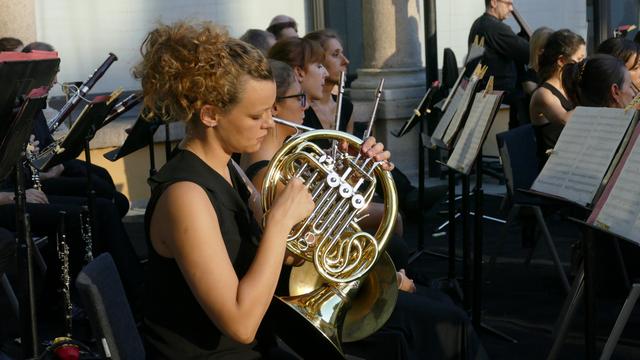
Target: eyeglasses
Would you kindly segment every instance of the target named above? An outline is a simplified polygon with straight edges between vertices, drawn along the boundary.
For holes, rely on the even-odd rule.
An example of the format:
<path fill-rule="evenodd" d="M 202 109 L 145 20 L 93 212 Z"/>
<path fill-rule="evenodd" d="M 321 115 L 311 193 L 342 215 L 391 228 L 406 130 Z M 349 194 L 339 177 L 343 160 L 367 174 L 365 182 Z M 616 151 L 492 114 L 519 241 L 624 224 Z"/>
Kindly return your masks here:
<path fill-rule="evenodd" d="M 296 94 L 287 96 L 276 97 L 276 101 L 280 101 L 289 98 L 298 98 L 299 101 L 301 106 L 304 107 L 305 107 L 307 102 L 307 98 L 305 93 L 298 93 L 300 94 Z"/>

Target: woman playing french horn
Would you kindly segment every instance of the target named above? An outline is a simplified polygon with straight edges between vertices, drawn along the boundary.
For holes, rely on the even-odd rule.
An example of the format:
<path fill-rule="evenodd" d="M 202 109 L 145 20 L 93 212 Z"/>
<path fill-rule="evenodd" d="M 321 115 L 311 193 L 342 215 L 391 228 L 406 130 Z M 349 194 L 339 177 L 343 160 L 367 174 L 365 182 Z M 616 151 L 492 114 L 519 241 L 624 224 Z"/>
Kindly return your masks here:
<path fill-rule="evenodd" d="M 173 25 L 161 25 L 148 35 L 142 46 L 143 59 L 133 72 L 142 80 L 145 108 L 169 121 L 183 121 L 186 125 L 186 135 L 177 154 L 150 181 L 154 189 L 144 218 L 150 250 L 145 289 L 145 312 L 144 329 L 149 357 L 173 359 L 206 359 L 217 358 L 252 359 L 268 356 L 256 346 L 256 335 L 274 293 L 284 258 L 287 236 L 293 226 L 311 212 L 314 205 L 309 192 L 300 179 L 293 179 L 280 193 L 268 214 L 261 235 L 247 207 L 248 193 L 230 159 L 232 153 L 254 152 L 259 149 L 273 123 L 271 111 L 276 95 L 276 89 L 268 63 L 258 50 L 238 40 L 230 38 L 227 33 L 211 23 L 188 24 L 180 22 Z M 371 138 L 362 145 L 362 153 L 379 161 L 388 160 L 389 154 Z"/>

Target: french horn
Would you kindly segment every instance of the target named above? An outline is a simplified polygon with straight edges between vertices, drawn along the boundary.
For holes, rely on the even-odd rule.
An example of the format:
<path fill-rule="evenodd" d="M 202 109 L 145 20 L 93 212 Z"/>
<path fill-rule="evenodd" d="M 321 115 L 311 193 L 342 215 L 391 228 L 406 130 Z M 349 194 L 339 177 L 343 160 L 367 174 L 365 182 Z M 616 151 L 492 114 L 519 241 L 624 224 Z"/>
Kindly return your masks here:
<path fill-rule="evenodd" d="M 391 314 L 397 297 L 397 284 L 395 268 L 384 250 L 392 234 L 398 211 L 397 193 L 391 174 L 380 167 L 381 163 L 369 158 L 342 151 L 337 143 L 346 142 L 349 148 L 359 150 L 364 140 L 337 130 L 313 130 L 274 117 L 275 122 L 305 131 L 289 139 L 270 161 L 264 180 L 261 194 L 264 213 L 268 213 L 279 189 L 295 177 L 301 178 L 310 191 L 316 206 L 308 217 L 293 227 L 287 238 L 287 249 L 305 260 L 307 264 L 293 270 L 290 280 L 291 297 L 275 296 L 270 311 L 278 335 L 299 354 L 306 358 L 344 358 L 341 341 L 353 341 L 366 337 L 381 327 Z M 362 230 L 358 224 L 374 194 L 378 181 L 381 185 L 384 201 L 384 216 L 376 232 L 372 235 Z M 383 85 L 382 80 L 376 92 L 373 115 L 363 138 L 369 137 Z M 332 141 L 331 149 L 322 149 L 316 143 L 319 139 Z M 336 118 L 336 129 L 340 124 Z M 339 95 L 338 109 L 341 103 Z"/>

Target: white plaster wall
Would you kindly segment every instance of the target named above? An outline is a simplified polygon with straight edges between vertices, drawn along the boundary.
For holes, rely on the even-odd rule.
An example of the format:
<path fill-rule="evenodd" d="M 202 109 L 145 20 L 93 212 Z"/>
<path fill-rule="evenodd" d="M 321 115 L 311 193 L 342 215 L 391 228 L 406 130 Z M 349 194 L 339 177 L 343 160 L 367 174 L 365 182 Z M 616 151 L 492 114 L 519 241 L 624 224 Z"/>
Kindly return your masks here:
<path fill-rule="evenodd" d="M 485 8 L 483 0 L 436 0 L 438 35 L 438 62 L 440 69 L 442 65 L 442 56 L 444 48 L 450 47 L 456 55 L 460 67 L 467 53 L 467 41 L 469 30 L 474 20 L 482 14 Z M 587 39 L 586 0 L 514 0 L 515 6 L 533 30 L 541 26 L 546 26 L 555 29 L 568 28 Z M 513 27 L 517 33 L 519 28 L 511 16 L 506 22 Z"/>
<path fill-rule="evenodd" d="M 147 33 L 159 22 L 170 23 L 181 19 L 210 20 L 227 27 L 232 36 L 240 36 L 249 28 L 265 29 L 273 16 L 280 14 L 286 14 L 295 17 L 303 34 L 306 27 L 305 18 L 305 1 L 295 0 L 271 0 L 267 1 L 243 0 L 112 0 L 106 1 L 66 0 L 36 0 L 36 27 L 38 40 L 50 43 L 58 50 L 62 61 L 58 81 L 84 81 L 107 57 L 109 52 L 115 53 L 120 59 L 113 64 L 104 77 L 97 84 L 91 92 L 108 92 L 122 86 L 125 90 L 138 89 L 140 84 L 130 76 L 130 69 L 140 60 L 139 49 L 140 45 Z M 62 92 L 58 88 L 53 91 L 54 96 Z"/>

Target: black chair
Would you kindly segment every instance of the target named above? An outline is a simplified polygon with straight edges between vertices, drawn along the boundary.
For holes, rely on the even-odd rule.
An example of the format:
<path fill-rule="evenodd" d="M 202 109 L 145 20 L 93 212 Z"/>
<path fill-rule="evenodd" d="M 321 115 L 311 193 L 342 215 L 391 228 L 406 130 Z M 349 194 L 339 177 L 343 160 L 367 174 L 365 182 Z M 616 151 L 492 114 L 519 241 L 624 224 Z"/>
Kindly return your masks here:
<path fill-rule="evenodd" d="M 457 79 L 459 75 L 459 71 L 457 61 L 455 54 L 451 48 L 445 48 L 443 55 L 442 80 L 442 87 L 445 89 L 450 89 L 454 86 Z"/>
<path fill-rule="evenodd" d="M 76 285 L 86 312 L 89 318 L 95 337 L 103 344 L 105 357 L 113 359 L 145 359 L 145 352 L 141 338 L 139 334 L 128 302 L 123 289 L 119 275 L 112 258 L 108 253 L 103 253 L 82 269 L 76 280 Z"/>
<path fill-rule="evenodd" d="M 491 257 L 490 266 L 492 271 L 495 267 L 496 259 L 501 253 L 510 226 L 522 208 L 530 208 L 536 218 L 536 235 L 542 235 L 549 248 L 551 255 L 564 289 L 569 292 L 570 288 L 568 279 L 560 260 L 554 243 L 545 221 L 541 207 L 545 205 L 544 200 L 515 190 L 520 189 L 529 189 L 538 175 L 538 159 L 536 155 L 536 140 L 533 127 L 529 124 L 496 135 L 498 146 L 506 180 L 507 196 L 511 206 L 501 239 L 499 241 L 497 252 Z M 526 262 L 530 261 L 535 247 L 535 243 Z"/>

